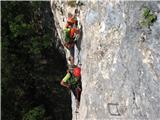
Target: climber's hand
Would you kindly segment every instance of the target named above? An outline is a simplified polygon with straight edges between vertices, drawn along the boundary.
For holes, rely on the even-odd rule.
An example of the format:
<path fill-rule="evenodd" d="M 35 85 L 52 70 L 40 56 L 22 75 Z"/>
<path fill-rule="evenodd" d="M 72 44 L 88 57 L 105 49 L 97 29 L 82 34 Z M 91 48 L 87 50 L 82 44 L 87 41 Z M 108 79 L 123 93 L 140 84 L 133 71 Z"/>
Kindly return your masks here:
<path fill-rule="evenodd" d="M 69 85 L 68 83 L 67 88 L 70 89 L 71 87 L 70 83 Z"/>
<path fill-rule="evenodd" d="M 69 70 L 67 70 L 67 73 L 69 73 Z"/>
<path fill-rule="evenodd" d="M 77 87 L 77 89 L 80 93 L 81 92 L 81 88 L 79 87 Z"/>

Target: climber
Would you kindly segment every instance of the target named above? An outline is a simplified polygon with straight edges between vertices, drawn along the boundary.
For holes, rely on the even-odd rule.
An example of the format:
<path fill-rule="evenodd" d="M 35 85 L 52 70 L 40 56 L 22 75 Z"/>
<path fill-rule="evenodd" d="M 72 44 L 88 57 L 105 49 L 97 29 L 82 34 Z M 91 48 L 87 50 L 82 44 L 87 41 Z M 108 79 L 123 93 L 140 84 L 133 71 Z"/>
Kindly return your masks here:
<path fill-rule="evenodd" d="M 66 28 L 64 29 L 65 35 L 65 41 L 64 46 L 69 49 L 73 47 L 74 47 L 74 46 L 76 42 L 80 36 L 80 32 L 79 29 L 75 28 L 77 27 L 74 27 L 70 28 Z"/>
<path fill-rule="evenodd" d="M 74 66 L 74 58 L 75 57 L 71 56 L 68 58 L 68 62 L 69 64 Z"/>
<path fill-rule="evenodd" d="M 79 108 L 80 100 L 81 93 L 82 89 L 81 82 L 81 70 L 78 66 L 74 65 L 70 65 L 68 71 L 67 69 L 67 73 L 65 77 L 61 80 L 60 84 L 65 87 L 71 90 L 76 99 L 77 103 L 76 108 Z"/>
<path fill-rule="evenodd" d="M 68 13 L 67 24 L 66 22 L 65 28 L 71 28 L 75 26 L 76 27 L 78 23 L 77 18 L 76 16 L 71 14 L 72 13 Z"/>
<path fill-rule="evenodd" d="M 75 15 L 73 15 L 70 13 L 68 13 L 67 25 L 66 23 L 64 31 L 65 37 L 65 41 L 64 46 L 68 49 L 73 48 L 77 40 L 79 39 L 80 35 L 80 30 L 78 26 L 79 26 L 78 18 L 77 13 L 77 11 L 75 11 Z"/>

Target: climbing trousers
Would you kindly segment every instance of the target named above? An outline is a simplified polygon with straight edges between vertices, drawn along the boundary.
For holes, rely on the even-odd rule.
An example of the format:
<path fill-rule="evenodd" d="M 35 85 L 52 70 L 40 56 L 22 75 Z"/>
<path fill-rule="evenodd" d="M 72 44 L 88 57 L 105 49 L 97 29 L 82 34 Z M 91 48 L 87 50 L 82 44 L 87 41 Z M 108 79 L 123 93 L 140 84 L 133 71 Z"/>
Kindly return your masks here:
<path fill-rule="evenodd" d="M 77 100 L 80 102 L 80 97 L 82 89 L 81 85 L 79 84 L 75 84 L 77 85 L 71 85 L 71 90 Z"/>

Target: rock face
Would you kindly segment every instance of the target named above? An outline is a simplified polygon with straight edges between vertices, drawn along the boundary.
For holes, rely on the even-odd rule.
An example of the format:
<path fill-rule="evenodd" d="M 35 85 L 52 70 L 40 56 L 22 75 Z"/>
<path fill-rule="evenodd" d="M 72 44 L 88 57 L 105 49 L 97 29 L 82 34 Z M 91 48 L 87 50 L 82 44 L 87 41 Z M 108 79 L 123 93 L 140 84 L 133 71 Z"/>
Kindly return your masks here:
<path fill-rule="evenodd" d="M 77 119 L 82 120 L 95 120 L 118 119 L 134 119 L 141 120 L 143 119 L 156 120 L 160 119 L 160 2 L 143 2 L 137 1 L 131 2 L 123 1 L 102 0 L 98 1 L 92 1 L 86 2 L 82 1 L 84 5 L 80 7 L 80 17 L 83 28 L 83 37 L 81 44 L 80 58 L 82 65 L 82 83 L 83 91 L 82 93 L 80 107 L 78 116 L 76 116 L 73 110 L 73 120 Z M 57 29 L 60 35 L 62 29 L 65 23 L 65 17 L 68 11 L 73 12 L 75 8 L 72 8 L 64 2 L 58 1 L 50 1 L 53 9 L 54 18 L 57 22 Z M 157 19 L 149 28 L 143 27 L 139 24 L 142 17 L 142 10 L 146 5 L 157 17 Z"/>

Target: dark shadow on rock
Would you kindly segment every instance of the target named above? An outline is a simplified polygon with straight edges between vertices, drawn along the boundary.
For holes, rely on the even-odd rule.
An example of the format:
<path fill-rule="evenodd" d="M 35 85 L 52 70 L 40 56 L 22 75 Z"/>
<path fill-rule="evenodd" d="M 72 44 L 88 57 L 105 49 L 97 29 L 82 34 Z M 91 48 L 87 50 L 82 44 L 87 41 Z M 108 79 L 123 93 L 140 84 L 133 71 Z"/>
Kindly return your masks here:
<path fill-rule="evenodd" d="M 78 50 L 80 51 L 81 49 L 81 44 L 83 36 L 83 26 L 81 24 L 80 34 L 80 38 L 77 40 L 76 45 Z"/>

